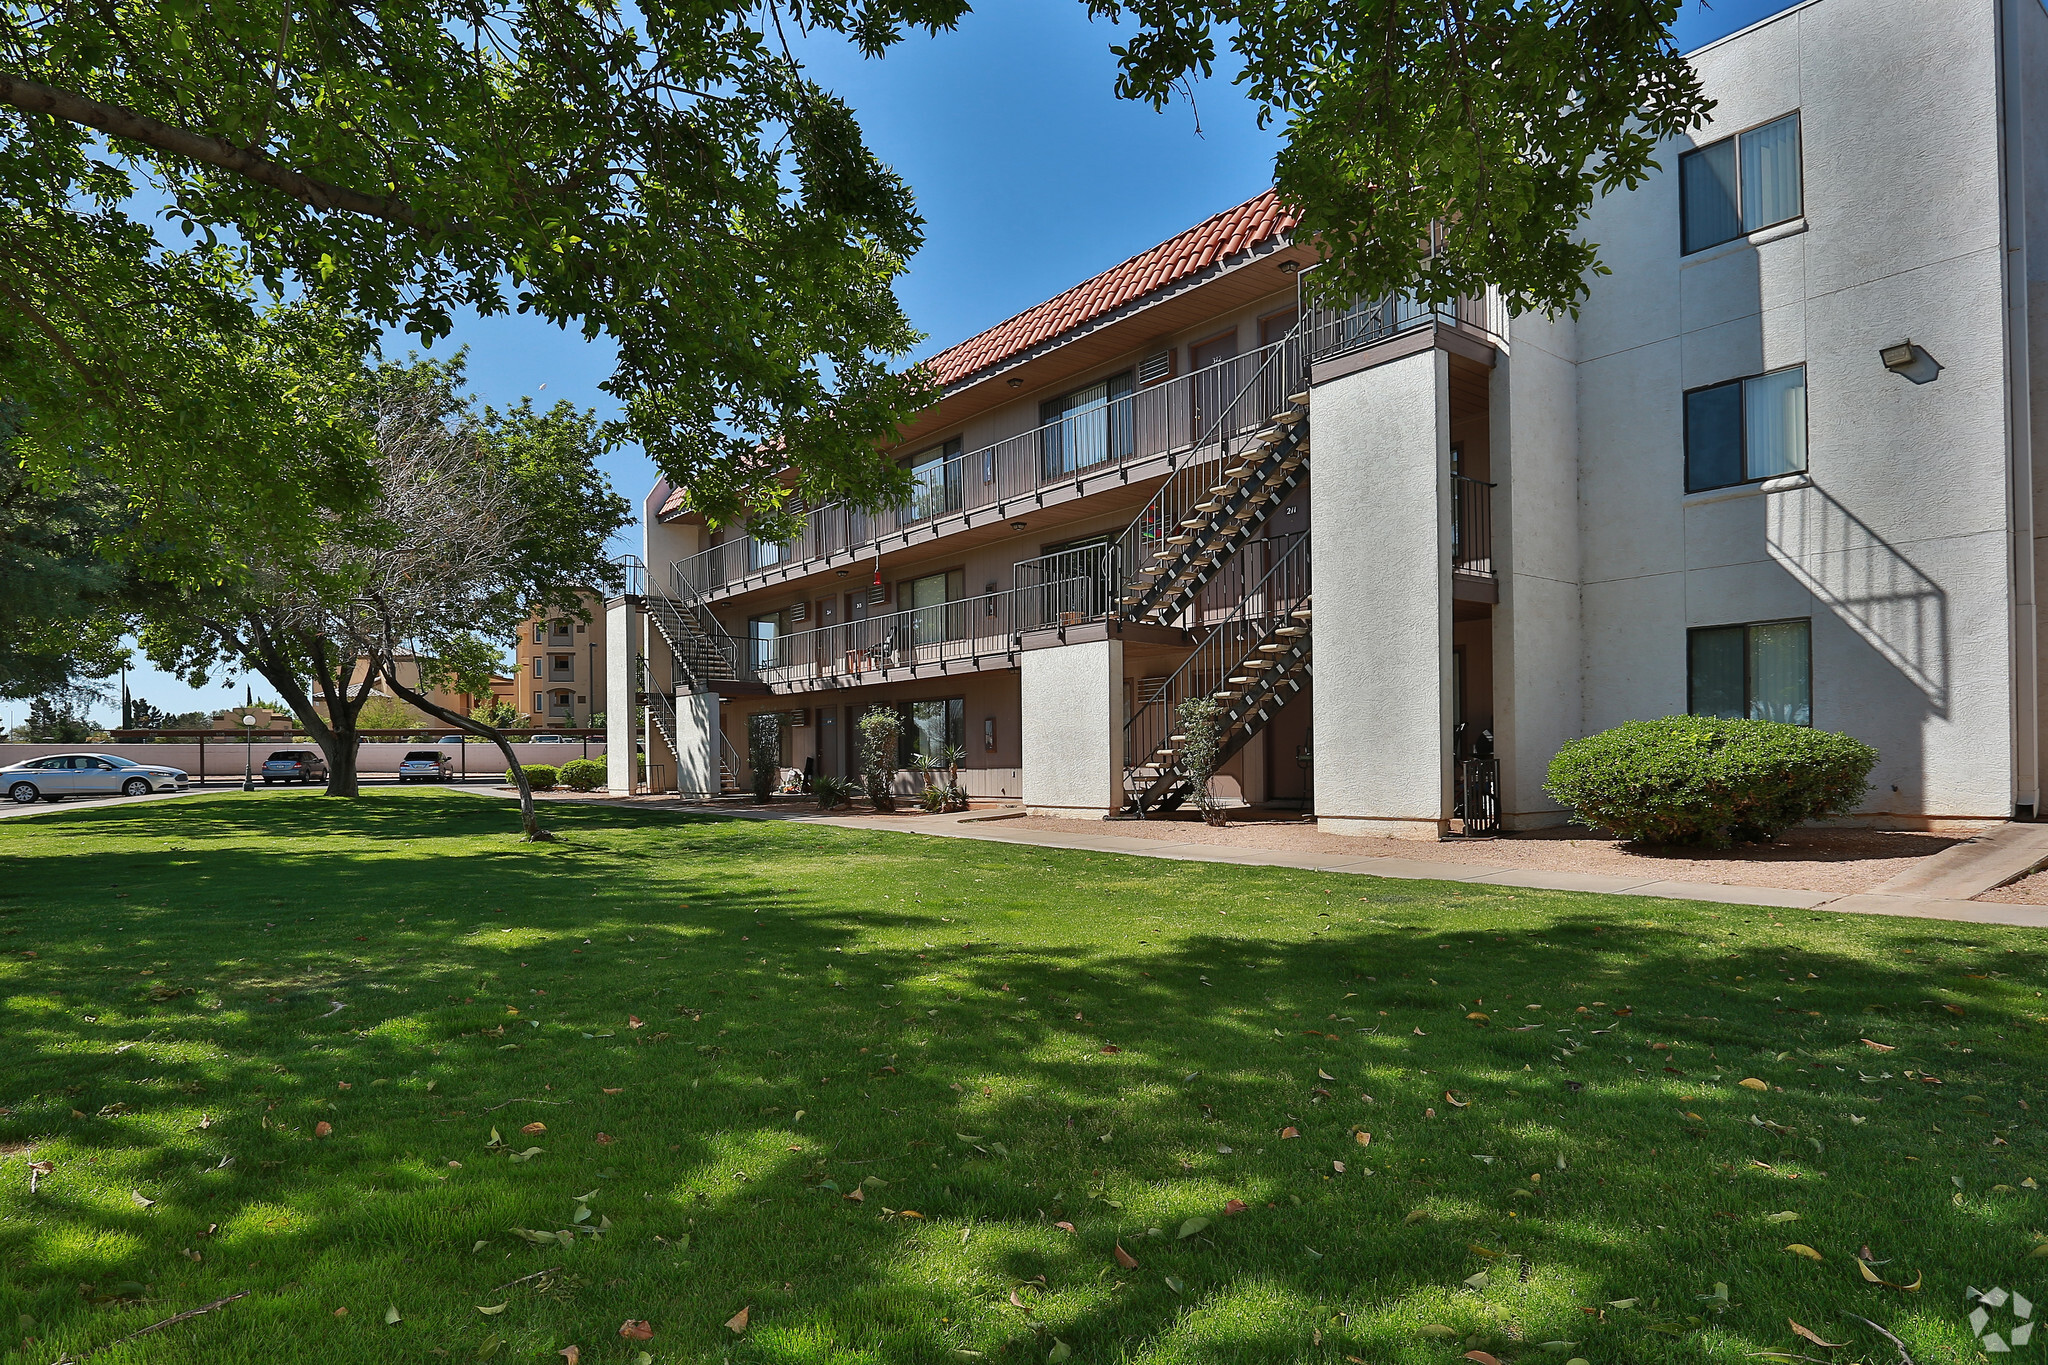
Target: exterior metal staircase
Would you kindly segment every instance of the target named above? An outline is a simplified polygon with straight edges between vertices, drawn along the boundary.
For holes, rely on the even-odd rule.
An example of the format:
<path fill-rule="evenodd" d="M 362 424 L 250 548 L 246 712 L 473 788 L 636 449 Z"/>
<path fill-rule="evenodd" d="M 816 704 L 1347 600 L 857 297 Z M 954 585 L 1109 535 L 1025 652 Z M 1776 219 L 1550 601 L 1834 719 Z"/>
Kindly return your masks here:
<path fill-rule="evenodd" d="M 675 660 L 680 680 L 692 691 L 715 691 L 719 682 L 730 683 L 740 680 L 740 659 L 738 645 L 680 575 L 675 576 L 687 595 L 682 603 L 664 593 L 650 580 L 644 600 L 649 620 L 668 645 Z"/>
<path fill-rule="evenodd" d="M 1174 471 L 1112 549 L 1107 561 L 1116 586 L 1114 614 L 1127 621 L 1171 624 L 1307 474 L 1309 407 L 1297 331 L 1273 349 L 1263 366 L 1226 406 L 1194 459 Z"/>
<path fill-rule="evenodd" d="M 678 721 L 673 697 L 661 692 L 649 692 L 647 705 L 649 720 L 672 754 L 680 752 L 677 742 Z M 736 796 L 742 793 L 740 761 L 730 742 L 720 732 L 719 777 L 719 796 Z"/>
<path fill-rule="evenodd" d="M 1194 795 L 1193 783 L 1180 764 L 1180 750 L 1188 736 L 1181 730 L 1180 707 L 1188 701 L 1206 697 L 1221 707 L 1221 759 L 1228 759 L 1260 732 L 1309 680 L 1312 648 L 1312 611 L 1308 538 L 1304 535 L 1274 561 L 1228 618 L 1213 628 L 1174 674 L 1147 698 L 1125 725 L 1125 810 L 1141 818 L 1153 811 L 1172 811 Z"/>

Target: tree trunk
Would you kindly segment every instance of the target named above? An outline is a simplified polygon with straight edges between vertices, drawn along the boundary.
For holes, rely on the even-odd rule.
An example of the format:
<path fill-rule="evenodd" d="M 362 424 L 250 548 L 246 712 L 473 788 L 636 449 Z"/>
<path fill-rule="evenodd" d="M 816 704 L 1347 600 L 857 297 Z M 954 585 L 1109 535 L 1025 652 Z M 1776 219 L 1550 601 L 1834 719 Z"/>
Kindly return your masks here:
<path fill-rule="evenodd" d="M 355 798 L 360 797 L 359 774 L 360 739 L 352 723 L 345 729 L 328 729 L 326 733 L 316 736 L 327 758 L 328 776 L 325 794 L 329 796 Z"/>
<path fill-rule="evenodd" d="M 528 841 L 552 841 L 555 836 L 540 828 L 529 782 L 509 742 L 500 730 L 437 705 L 422 693 L 407 687 L 397 679 L 397 668 L 380 656 L 377 662 L 386 684 L 395 695 L 420 710 L 466 732 L 490 739 L 505 757 L 508 773 L 515 782 L 519 795 L 523 834 Z"/>

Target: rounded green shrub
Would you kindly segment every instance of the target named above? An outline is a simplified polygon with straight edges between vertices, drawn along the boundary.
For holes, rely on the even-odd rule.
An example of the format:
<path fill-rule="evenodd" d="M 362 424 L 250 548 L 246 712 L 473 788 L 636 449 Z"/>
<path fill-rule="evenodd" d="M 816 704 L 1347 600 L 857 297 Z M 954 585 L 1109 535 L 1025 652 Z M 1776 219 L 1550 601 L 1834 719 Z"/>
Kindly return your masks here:
<path fill-rule="evenodd" d="M 1725 845 L 1732 841 L 1762 841 L 1804 821 L 1848 813 L 1864 798 L 1878 751 L 1849 736 L 1778 722 L 1678 716 L 1630 723 L 1566 744 L 1551 762 L 1544 791 L 1573 811 L 1573 820 L 1640 843 Z"/>
<path fill-rule="evenodd" d="M 562 765 L 559 776 L 562 784 L 576 792 L 590 792 L 606 784 L 608 776 L 606 764 L 600 760 L 590 759 L 576 759 Z"/>
<path fill-rule="evenodd" d="M 559 781 L 561 774 L 557 766 L 540 764 L 520 765 L 531 789 L 535 791 L 544 791 L 553 790 Z M 516 785 L 516 778 L 509 770 L 505 778 L 507 785 Z"/>

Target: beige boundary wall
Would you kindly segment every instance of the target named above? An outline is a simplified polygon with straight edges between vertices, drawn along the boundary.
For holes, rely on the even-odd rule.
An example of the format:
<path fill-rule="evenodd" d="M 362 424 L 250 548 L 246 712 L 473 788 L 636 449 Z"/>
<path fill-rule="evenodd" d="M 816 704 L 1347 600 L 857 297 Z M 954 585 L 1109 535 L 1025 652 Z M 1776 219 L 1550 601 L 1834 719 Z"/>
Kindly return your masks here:
<path fill-rule="evenodd" d="M 196 779 L 202 774 L 201 747 L 197 741 L 159 744 L 122 744 L 0 743 L 0 767 L 51 754 L 91 752 L 127 758 L 139 763 L 181 768 Z M 470 779 L 501 776 L 505 769 L 503 757 L 494 745 L 367 743 L 360 748 L 358 770 L 366 776 L 393 775 L 406 753 L 423 748 L 438 748 L 456 761 L 458 776 L 466 769 Z M 203 771 L 209 781 L 241 778 L 244 766 L 243 744 L 231 738 L 205 744 Z M 585 756 L 581 743 L 513 745 L 522 765 L 557 765 Z M 319 748 L 308 740 L 281 740 L 272 735 L 250 746 L 253 763 L 259 767 L 270 752 L 290 748 Z M 587 756 L 602 761 L 607 753 L 604 742 L 591 741 Z"/>

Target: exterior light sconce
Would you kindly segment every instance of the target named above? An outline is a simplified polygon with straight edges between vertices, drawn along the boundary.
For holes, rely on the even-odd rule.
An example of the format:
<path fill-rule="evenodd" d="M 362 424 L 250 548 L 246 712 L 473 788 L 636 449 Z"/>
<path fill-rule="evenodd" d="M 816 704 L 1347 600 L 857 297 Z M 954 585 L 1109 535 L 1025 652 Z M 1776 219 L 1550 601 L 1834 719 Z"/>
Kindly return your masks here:
<path fill-rule="evenodd" d="M 1932 382 L 1943 367 L 1922 347 L 1907 338 L 1881 347 L 1880 359 L 1885 368 L 1917 384 Z"/>
<path fill-rule="evenodd" d="M 1023 379 L 1019 376 L 1012 376 L 1006 381 L 1008 386 L 1013 389 L 1022 387 Z"/>
<path fill-rule="evenodd" d="M 1277 263 L 1277 268 L 1284 273 L 1293 274 L 1298 272 L 1301 267 L 1299 262 L 1292 259 L 1284 259 Z"/>
<path fill-rule="evenodd" d="M 836 571 L 838 577 L 843 578 L 848 577 L 848 570 L 842 568 Z"/>
<path fill-rule="evenodd" d="M 1010 522 L 1010 528 L 1014 530 L 1022 530 L 1027 528 L 1028 523 L 1022 520 Z"/>

